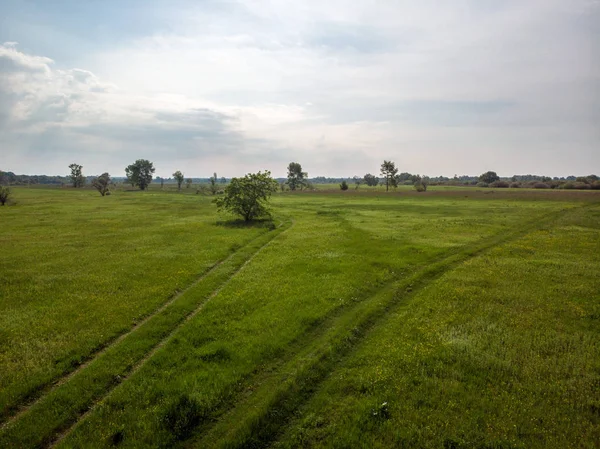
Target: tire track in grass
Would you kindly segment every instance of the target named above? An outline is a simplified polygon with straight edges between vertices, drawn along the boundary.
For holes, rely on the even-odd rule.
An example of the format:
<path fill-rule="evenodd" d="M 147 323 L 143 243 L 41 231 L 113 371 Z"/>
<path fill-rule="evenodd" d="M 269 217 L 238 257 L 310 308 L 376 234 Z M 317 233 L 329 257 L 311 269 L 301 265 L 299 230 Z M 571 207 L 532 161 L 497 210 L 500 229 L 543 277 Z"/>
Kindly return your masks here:
<path fill-rule="evenodd" d="M 181 327 L 199 313 L 210 300 L 219 294 L 222 289 L 228 284 L 230 280 L 246 266 L 265 248 L 274 240 L 275 236 L 260 247 L 223 283 L 217 289 L 213 291 L 207 299 L 200 304 L 196 309 L 186 316 L 183 322 L 175 328 L 163 339 L 143 358 L 134 366 L 122 380 L 125 381 L 140 369 L 161 349 L 172 339 Z M 75 429 L 79 423 L 95 410 L 98 405 L 102 403 L 105 398 L 114 390 L 112 389 L 101 398 L 95 401 L 93 405 L 89 407 L 87 411 L 80 416 L 73 424 L 54 439 L 49 447 L 55 447 Z M 290 226 L 284 230 L 289 230 Z"/>
<path fill-rule="evenodd" d="M 112 337 L 85 356 L 83 362 L 64 372 L 53 378 L 47 382 L 39 386 L 37 390 L 31 394 L 25 396 L 26 400 L 24 404 L 14 404 L 9 406 L 1 412 L 0 423 L 0 430 L 8 426 L 22 415 L 42 397 L 65 383 L 112 347 L 117 345 L 137 329 L 144 325 L 155 316 L 161 313 L 188 291 L 201 282 L 223 264 L 230 260 L 236 253 L 252 243 L 259 238 L 264 236 L 264 234 L 260 234 L 249 241 L 239 249 L 213 264 L 190 284 L 182 290 L 171 296 L 168 300 L 153 311 L 143 317 L 132 326 Z"/>
<path fill-rule="evenodd" d="M 159 349 L 168 341 L 177 330 L 202 309 L 204 305 L 216 295 L 223 286 L 279 235 L 287 230 L 294 224 L 290 220 L 282 223 L 274 230 L 257 236 L 240 249 L 218 263 L 189 287 L 124 335 L 85 364 L 48 389 L 46 393 L 6 422 L 0 430 L 0 447 L 43 447 L 52 444 L 63 436 L 85 415 L 118 385 L 136 371 Z"/>
<path fill-rule="evenodd" d="M 259 387 L 251 394 L 244 398 L 237 398 L 234 408 L 223 413 L 218 422 L 198 429 L 196 438 L 188 442 L 187 447 L 224 447 L 229 448 L 266 447 L 274 441 L 298 408 L 310 399 L 329 374 L 348 357 L 369 332 L 383 321 L 388 313 L 405 305 L 416 293 L 449 271 L 470 259 L 486 252 L 495 247 L 509 242 L 548 225 L 579 207 L 548 214 L 521 227 L 516 231 L 505 232 L 468 246 L 420 270 L 405 280 L 392 281 L 369 299 L 361 302 L 351 310 L 333 320 L 330 328 L 315 340 L 311 340 L 292 358 L 272 372 L 264 372 L 253 380 Z"/>

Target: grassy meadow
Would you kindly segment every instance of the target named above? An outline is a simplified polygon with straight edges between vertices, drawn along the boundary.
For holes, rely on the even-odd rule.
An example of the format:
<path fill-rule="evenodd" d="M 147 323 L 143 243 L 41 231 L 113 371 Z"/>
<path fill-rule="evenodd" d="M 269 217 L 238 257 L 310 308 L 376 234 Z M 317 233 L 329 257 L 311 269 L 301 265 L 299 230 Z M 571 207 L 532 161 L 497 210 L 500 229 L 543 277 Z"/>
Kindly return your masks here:
<path fill-rule="evenodd" d="M 15 205 L 0 207 L 0 447 L 151 447 L 407 447 L 462 448 L 597 447 L 600 435 L 600 196 L 597 192 L 538 191 L 521 189 L 431 188 L 422 194 L 401 187 L 396 193 L 364 188 L 345 191 L 321 185 L 315 192 L 279 193 L 272 198 L 274 221 L 243 225 L 217 212 L 210 196 L 153 187 L 149 192 L 118 190 L 106 198 L 89 189 L 53 188 L 14 188 Z"/>

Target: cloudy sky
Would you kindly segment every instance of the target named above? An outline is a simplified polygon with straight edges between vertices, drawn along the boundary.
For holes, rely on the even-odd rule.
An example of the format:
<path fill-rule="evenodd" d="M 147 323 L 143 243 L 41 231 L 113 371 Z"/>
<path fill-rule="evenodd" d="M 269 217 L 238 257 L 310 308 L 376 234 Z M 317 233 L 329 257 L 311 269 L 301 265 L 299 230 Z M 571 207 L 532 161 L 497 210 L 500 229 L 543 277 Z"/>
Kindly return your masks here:
<path fill-rule="evenodd" d="M 432 175 L 476 174 L 493 169 L 503 176 L 531 173 L 555 176 L 600 173 L 600 0 L 397 0 L 393 1 L 343 0 L 227 0 L 223 1 L 159 0 L 0 0 L 0 169 L 27 174 L 67 174 L 70 162 L 82 163 L 85 174 L 109 173 L 123 177 L 124 167 L 140 157 L 154 161 L 159 176 L 168 176 L 178 168 L 188 176 L 233 176 L 268 168 L 277 176 L 284 176 L 287 162 L 299 161 L 310 176 L 347 176 L 377 173 L 382 159 L 393 159 L 401 170 Z"/>

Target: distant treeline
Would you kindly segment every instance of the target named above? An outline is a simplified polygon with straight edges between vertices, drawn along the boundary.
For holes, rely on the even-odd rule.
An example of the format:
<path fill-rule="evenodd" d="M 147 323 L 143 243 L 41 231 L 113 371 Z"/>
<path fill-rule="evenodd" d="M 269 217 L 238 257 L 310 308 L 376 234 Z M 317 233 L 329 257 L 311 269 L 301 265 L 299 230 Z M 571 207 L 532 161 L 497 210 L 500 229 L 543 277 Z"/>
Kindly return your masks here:
<path fill-rule="evenodd" d="M 430 185 L 480 186 L 499 187 L 568 188 L 573 189 L 600 189 L 600 179 L 597 175 L 556 177 L 527 174 L 523 175 L 514 175 L 510 177 L 499 177 L 494 182 L 488 183 L 482 182 L 481 176 L 462 175 L 453 177 L 437 176 L 428 177 L 404 172 L 397 175 L 398 184 L 412 185 L 418 179 L 424 179 Z M 9 171 L 0 171 L 0 185 L 71 185 L 71 176 L 27 175 L 18 175 Z M 308 184 L 338 184 L 345 181 L 350 184 L 364 183 L 364 178 L 359 176 L 349 177 L 330 177 L 318 176 L 306 179 Z M 169 184 L 177 184 L 177 180 L 173 178 L 167 178 L 155 177 L 154 182 Z M 211 177 L 205 178 L 190 178 L 194 184 L 210 183 Z M 127 177 L 112 177 L 112 183 L 127 183 Z M 218 177 L 218 183 L 225 184 L 229 182 L 230 178 Z M 95 176 L 85 176 L 86 184 L 90 184 Z M 287 182 L 287 178 L 276 178 L 279 183 Z M 384 178 L 376 178 L 381 184 Z"/>
<path fill-rule="evenodd" d="M 21 185 L 36 184 L 57 185 L 70 184 L 70 178 L 61 176 L 33 175 L 17 175 L 12 172 L 8 172 L 0 171 L 0 185 Z M 91 179 L 93 177 L 87 177 Z"/>

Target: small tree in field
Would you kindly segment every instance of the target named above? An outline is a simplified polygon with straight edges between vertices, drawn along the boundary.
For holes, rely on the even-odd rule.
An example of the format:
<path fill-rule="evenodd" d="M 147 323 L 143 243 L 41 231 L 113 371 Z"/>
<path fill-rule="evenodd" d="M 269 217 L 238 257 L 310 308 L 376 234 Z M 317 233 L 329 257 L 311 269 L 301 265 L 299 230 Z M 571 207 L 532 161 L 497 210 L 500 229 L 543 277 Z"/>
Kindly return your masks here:
<path fill-rule="evenodd" d="M 9 188 L 4 186 L 0 186 L 0 205 L 4 206 L 8 199 L 11 193 L 10 189 Z"/>
<path fill-rule="evenodd" d="M 147 160 L 139 159 L 135 163 L 130 165 L 126 167 L 125 171 L 126 171 L 127 180 L 133 185 L 138 186 L 141 190 L 145 190 L 149 185 L 152 181 L 152 176 L 155 170 L 153 163 Z"/>
<path fill-rule="evenodd" d="M 396 179 L 395 177 L 398 171 L 399 170 L 395 167 L 395 163 L 391 161 L 384 160 L 381 166 L 381 175 L 385 178 L 386 192 L 388 191 L 390 186 L 395 187 L 397 186 Z"/>
<path fill-rule="evenodd" d="M 96 188 L 102 196 L 105 196 L 109 191 L 109 186 L 111 181 L 110 176 L 110 175 L 106 172 L 96 178 L 94 178 L 92 182 L 92 186 Z"/>
<path fill-rule="evenodd" d="M 191 178 L 187 178 L 185 182 L 186 182 L 186 187 L 189 188 L 191 187 L 193 180 Z"/>
<path fill-rule="evenodd" d="M 308 174 L 302 171 L 302 167 L 300 163 L 290 162 L 288 166 L 288 179 L 287 183 L 291 191 L 295 191 L 299 186 L 301 190 L 303 188 L 306 186 L 306 181 Z"/>
<path fill-rule="evenodd" d="M 178 190 L 181 190 L 181 186 L 184 180 L 184 176 L 182 172 L 178 170 L 174 174 L 173 172 L 173 177 L 174 177 L 178 185 Z"/>
<path fill-rule="evenodd" d="M 85 178 L 82 173 L 82 165 L 79 165 L 74 163 L 69 165 L 69 167 L 71 170 L 71 175 L 69 176 L 73 185 L 73 187 L 77 188 L 78 187 L 82 187 L 85 183 Z"/>
<path fill-rule="evenodd" d="M 346 181 L 344 179 L 340 185 L 340 189 L 344 191 L 348 190 L 348 185 Z"/>
<path fill-rule="evenodd" d="M 218 193 L 219 189 L 217 185 L 218 180 L 216 171 L 213 175 L 213 177 L 209 178 L 210 184 L 210 190 L 213 195 L 215 195 Z"/>
<path fill-rule="evenodd" d="M 263 217 L 270 217 L 270 213 L 267 207 L 267 203 L 272 193 L 277 192 L 278 184 L 271 176 L 270 170 L 253 174 L 248 174 L 242 178 L 232 178 L 231 181 L 224 191 L 224 195 L 214 200 L 219 210 L 227 210 L 242 217 L 246 221 L 250 221 L 256 218 Z"/>

